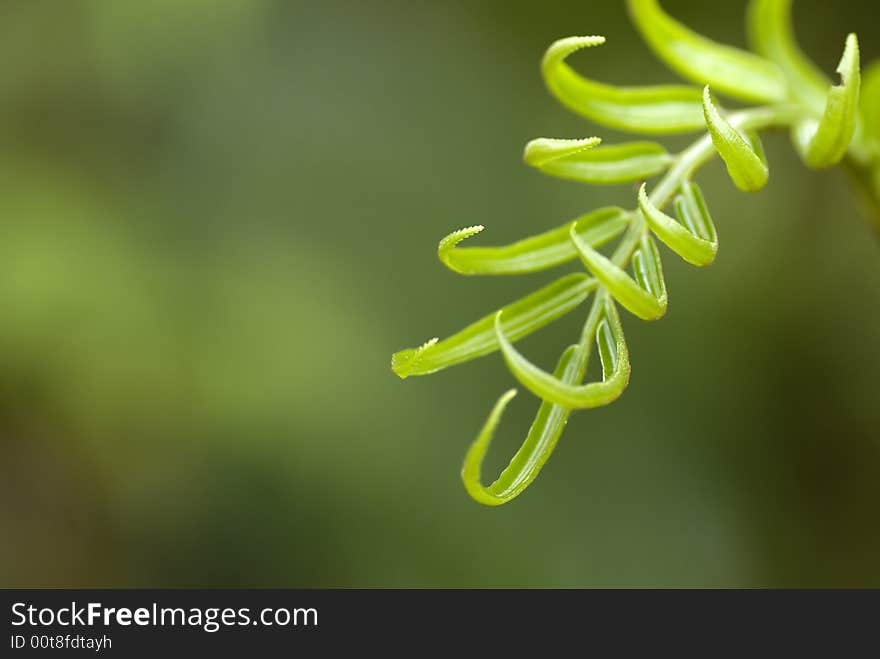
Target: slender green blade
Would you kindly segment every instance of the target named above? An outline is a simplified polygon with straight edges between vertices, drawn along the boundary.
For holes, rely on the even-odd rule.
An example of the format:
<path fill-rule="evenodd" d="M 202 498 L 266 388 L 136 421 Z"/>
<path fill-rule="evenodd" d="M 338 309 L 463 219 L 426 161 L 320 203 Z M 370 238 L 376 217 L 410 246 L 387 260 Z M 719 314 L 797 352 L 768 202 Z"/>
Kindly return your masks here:
<path fill-rule="evenodd" d="M 697 183 L 690 181 L 685 181 L 680 187 L 681 193 L 676 199 L 676 206 L 680 219 L 691 228 L 694 234 L 710 242 L 717 243 L 718 239 L 716 229 L 701 189 Z"/>
<path fill-rule="evenodd" d="M 655 320 L 664 316 L 667 308 L 667 298 L 664 285 L 662 295 L 643 287 L 624 270 L 585 242 L 572 230 L 570 236 L 585 266 L 622 306 L 636 316 L 644 320 Z M 646 258 L 659 258 L 655 251 L 644 254 Z M 659 262 L 651 265 L 662 274 Z"/>
<path fill-rule="evenodd" d="M 506 364 L 518 381 L 532 393 L 544 400 L 569 409 L 589 409 L 607 405 L 619 398 L 629 382 L 630 370 L 628 350 L 619 316 L 613 301 L 605 297 L 596 301 L 587 322 L 586 340 L 578 349 L 573 358 L 582 361 L 585 370 L 589 358 L 591 343 L 594 339 L 599 346 L 603 364 L 603 381 L 580 385 L 564 381 L 535 365 L 518 352 L 504 334 L 502 327 L 502 313 L 496 317 L 496 332 Z"/>
<path fill-rule="evenodd" d="M 462 241 L 483 231 L 483 226 L 470 227 L 453 233 L 441 240 L 438 250 L 438 257 L 450 270 L 465 275 L 514 275 L 542 271 L 576 259 L 577 253 L 569 237 L 571 222 L 539 235 L 503 247 L 477 247 L 463 248 L 458 246 Z M 584 215 L 574 221 L 577 233 L 585 242 L 596 247 L 603 245 L 621 234 L 629 224 L 630 214 L 621 208 L 607 207 Z"/>
<path fill-rule="evenodd" d="M 657 300 L 665 307 L 668 296 L 660 255 L 656 243 L 651 236 L 646 234 L 641 239 L 639 248 L 635 250 L 632 258 L 635 277 L 641 289 L 650 292 L 655 300 Z"/>
<path fill-rule="evenodd" d="M 545 81 L 550 91 L 560 102 L 571 110 L 595 122 L 615 129 L 640 133 L 663 134 L 699 131 L 704 126 L 699 90 L 692 87 L 676 85 L 637 87 L 617 87 L 593 81 L 578 74 L 565 61 L 568 56 L 581 49 L 601 45 L 606 38 L 599 36 L 565 38 L 552 44 L 544 56 L 542 70 Z"/>
<path fill-rule="evenodd" d="M 461 474 L 465 489 L 475 501 L 488 506 L 500 506 L 514 499 L 533 482 L 553 452 L 570 416 L 570 410 L 547 401 L 542 402 L 525 440 L 506 468 L 502 472 L 496 481 L 487 487 L 482 485 L 482 464 L 504 410 L 515 394 L 515 390 L 510 390 L 499 399 L 476 439 L 467 452 Z M 554 373 L 560 381 L 572 384 L 579 382 L 584 376 L 584 362 L 573 359 L 578 346 L 570 346 L 563 354 Z"/>
<path fill-rule="evenodd" d="M 656 207 L 650 200 L 646 192 L 646 185 L 642 184 L 639 194 L 639 207 L 652 231 L 660 240 L 687 262 L 699 267 L 707 266 L 714 262 L 717 254 L 718 244 L 717 235 L 713 241 L 707 240 L 698 235 L 696 226 L 687 227 Z M 712 231 L 714 233 L 714 225 Z"/>
<path fill-rule="evenodd" d="M 708 84 L 730 96 L 750 102 L 782 102 L 787 96 L 786 79 L 779 67 L 772 62 L 757 55 L 726 45 L 719 44 L 689 29 L 668 15 L 657 0 L 627 0 L 627 5 L 634 23 L 653 52 L 671 68 L 684 77 L 702 85 Z"/>
<path fill-rule="evenodd" d="M 768 183 L 769 170 L 761 155 L 755 151 L 752 144 L 739 133 L 716 108 L 712 101 L 708 84 L 704 90 L 703 103 L 706 122 L 714 145 L 726 164 L 729 175 L 738 188 L 747 192 L 759 191 Z"/>
<path fill-rule="evenodd" d="M 860 70 L 860 60 L 858 40 L 855 34 L 850 34 L 847 39 L 845 50 L 837 70 L 841 77 L 841 84 L 830 88 L 828 93 L 824 114 L 818 122 L 811 120 L 800 124 L 795 131 L 795 140 L 807 165 L 816 169 L 824 169 L 838 164 L 844 157 L 855 133 L 859 110 L 859 102 L 861 81 Z"/>
<path fill-rule="evenodd" d="M 427 375 L 489 354 L 499 349 L 495 328 L 496 312 L 480 320 L 444 341 L 434 339 L 415 349 L 408 349 L 395 353 L 392 357 L 392 370 L 402 379 L 412 376 Z M 504 330 L 511 340 L 517 340 L 534 332 L 577 308 L 596 287 L 596 281 L 580 272 L 565 276 L 540 290 L 502 309 L 504 316 Z"/>
<path fill-rule="evenodd" d="M 583 149 L 553 158 L 545 157 L 546 149 L 542 147 L 544 140 L 535 140 L 527 145 L 524 158 L 527 163 L 550 175 L 575 181 L 596 184 L 610 184 L 625 183 L 642 180 L 663 172 L 672 163 L 672 158 L 662 145 L 651 142 L 637 142 L 607 146 L 587 150 Z"/>

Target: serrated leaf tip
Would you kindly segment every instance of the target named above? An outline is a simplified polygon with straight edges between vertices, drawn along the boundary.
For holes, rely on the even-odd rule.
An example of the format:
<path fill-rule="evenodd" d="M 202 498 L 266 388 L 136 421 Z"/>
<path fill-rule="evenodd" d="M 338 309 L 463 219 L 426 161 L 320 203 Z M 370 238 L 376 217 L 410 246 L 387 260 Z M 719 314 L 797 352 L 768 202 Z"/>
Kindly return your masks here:
<path fill-rule="evenodd" d="M 452 233 L 446 236 L 439 242 L 438 251 L 441 255 L 445 252 L 453 248 L 458 244 L 463 241 L 480 233 L 486 229 L 483 225 L 476 225 L 463 228 Z"/>
<path fill-rule="evenodd" d="M 398 352 L 393 355 L 391 365 L 392 371 L 402 379 L 405 379 L 413 374 L 425 352 L 434 346 L 439 342 L 439 338 L 433 338 L 418 348 L 414 349 L 409 349 Z"/>
<path fill-rule="evenodd" d="M 568 57 L 568 56 L 581 49 L 603 45 L 606 41 L 605 36 L 595 35 L 590 36 L 572 36 L 557 40 L 548 48 L 543 59 L 542 66 L 546 67 L 552 66 Z"/>
<path fill-rule="evenodd" d="M 603 141 L 596 136 L 582 139 L 544 138 L 540 138 L 530 141 L 524 149 L 523 159 L 528 164 L 535 167 L 539 167 L 553 161 L 563 159 L 570 156 L 598 146 Z"/>

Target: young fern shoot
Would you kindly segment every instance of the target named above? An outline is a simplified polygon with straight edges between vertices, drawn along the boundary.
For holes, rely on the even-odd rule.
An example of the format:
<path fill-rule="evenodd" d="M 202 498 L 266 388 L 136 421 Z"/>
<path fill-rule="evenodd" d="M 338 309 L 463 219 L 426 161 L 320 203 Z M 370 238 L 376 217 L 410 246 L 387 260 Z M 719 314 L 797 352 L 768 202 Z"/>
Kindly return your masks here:
<path fill-rule="evenodd" d="M 744 192 L 757 192 L 768 184 L 770 171 L 759 134 L 768 128 L 787 128 L 804 164 L 816 170 L 843 164 L 862 192 L 869 212 L 880 230 L 880 63 L 873 64 L 862 82 L 858 38 L 848 35 L 839 67 L 839 84 L 834 84 L 796 47 L 790 17 L 792 0 L 750 0 L 748 26 L 753 52 L 719 44 L 690 30 L 667 14 L 657 0 L 626 0 L 634 24 L 656 56 L 693 85 L 618 87 L 585 78 L 567 63 L 576 52 L 605 44 L 604 36 L 568 37 L 552 44 L 543 58 L 542 73 L 549 91 L 566 107 L 599 125 L 645 135 L 700 133 L 691 145 L 675 155 L 651 140 L 605 146 L 600 139 L 535 139 L 525 147 L 524 162 L 548 175 L 589 184 L 641 183 L 634 209 L 602 208 L 548 231 L 506 246 L 474 247 L 460 245 L 485 229 L 479 225 L 454 232 L 439 242 L 438 257 L 449 269 L 466 276 L 513 275 L 542 271 L 579 259 L 587 272 L 565 276 L 442 341 L 436 339 L 392 356 L 392 370 L 401 378 L 428 374 L 499 351 L 516 381 L 543 401 L 525 440 L 501 475 L 489 485 L 483 485 L 482 462 L 505 409 L 517 392 L 510 390 L 499 399 L 465 457 L 462 478 L 467 492 L 479 503 L 495 507 L 513 500 L 532 483 L 554 450 L 572 411 L 609 405 L 623 393 L 630 379 L 630 361 L 619 308 L 644 321 L 655 321 L 667 313 L 668 298 L 658 241 L 691 265 L 702 267 L 715 262 L 719 238 L 706 202 L 694 176 L 715 156 L 720 155 L 734 184 Z M 589 302 L 589 310 L 578 342 L 565 349 L 554 372 L 544 371 L 518 351 L 513 343 Z M 752 106 L 728 113 L 712 96 L 715 91 Z M 601 380 L 584 383 L 594 348 L 601 363 Z M 616 240 L 610 257 L 597 249 Z"/>

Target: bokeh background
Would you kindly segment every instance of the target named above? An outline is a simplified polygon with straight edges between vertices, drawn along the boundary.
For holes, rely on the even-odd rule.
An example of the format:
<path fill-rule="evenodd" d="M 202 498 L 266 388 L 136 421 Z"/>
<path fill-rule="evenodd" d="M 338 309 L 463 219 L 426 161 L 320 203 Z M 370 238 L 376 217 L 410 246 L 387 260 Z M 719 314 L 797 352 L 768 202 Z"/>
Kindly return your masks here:
<path fill-rule="evenodd" d="M 767 137 L 773 182 L 760 196 L 736 192 L 717 162 L 701 177 L 723 240 L 717 265 L 700 272 L 666 256 L 671 312 L 656 325 L 624 319 L 632 350 L 633 384 L 615 406 L 576 415 L 536 485 L 512 504 L 492 511 L 470 502 L 458 478 L 464 452 L 499 394 L 514 383 L 497 355 L 427 378 L 399 381 L 388 369 L 391 352 L 445 335 L 553 279 L 556 273 L 500 280 L 456 278 L 435 260 L 436 240 L 455 228 L 485 223 L 487 243 L 501 243 L 556 226 L 599 205 L 635 205 L 633 187 L 591 188 L 542 176 L 521 164 L 522 145 L 536 136 L 625 138 L 571 116 L 544 91 L 537 67 L 544 48 L 561 35 L 603 33 L 610 41 L 575 64 L 597 78 L 620 83 L 673 81 L 629 26 L 622 1 L 367 2 L 264 0 L 2 0 L 0 15 L 0 586 L 469 586 L 880 586 L 880 244 L 854 202 L 842 172 L 814 174 L 801 167 L 783 134 Z M 826 71 L 833 72 L 848 29 L 860 31 L 865 61 L 880 56 L 880 23 L 875 0 L 797 0 L 799 39 Z M 743 45 L 744 2 L 667 1 L 664 6 L 687 23 L 721 40 Z M 495 474 L 521 442 L 538 402 L 522 394 L 507 413 L 486 468 Z M 521 344 L 545 368 L 576 335 L 583 315 L 576 313 Z"/>

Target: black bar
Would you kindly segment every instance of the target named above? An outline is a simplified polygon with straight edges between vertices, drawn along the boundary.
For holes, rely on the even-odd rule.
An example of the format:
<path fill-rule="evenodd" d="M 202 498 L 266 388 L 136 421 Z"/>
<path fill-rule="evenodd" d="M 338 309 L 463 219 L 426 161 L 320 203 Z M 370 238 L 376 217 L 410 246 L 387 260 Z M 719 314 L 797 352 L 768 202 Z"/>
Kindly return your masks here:
<path fill-rule="evenodd" d="M 212 590 L 1 590 L 8 631 L 0 655 L 14 657 L 45 650 L 126 656 L 218 652 L 312 651 L 324 654 L 354 649 L 407 652 L 417 656 L 443 647 L 469 658 L 478 651 L 525 650 L 528 646 L 544 647 L 544 654 L 571 654 L 562 648 L 574 648 L 578 656 L 654 653 L 661 649 L 689 649 L 713 653 L 734 647 L 762 654 L 772 647 L 789 651 L 798 645 L 814 651 L 824 646 L 836 656 L 876 656 L 880 591 L 518 591 Z"/>

